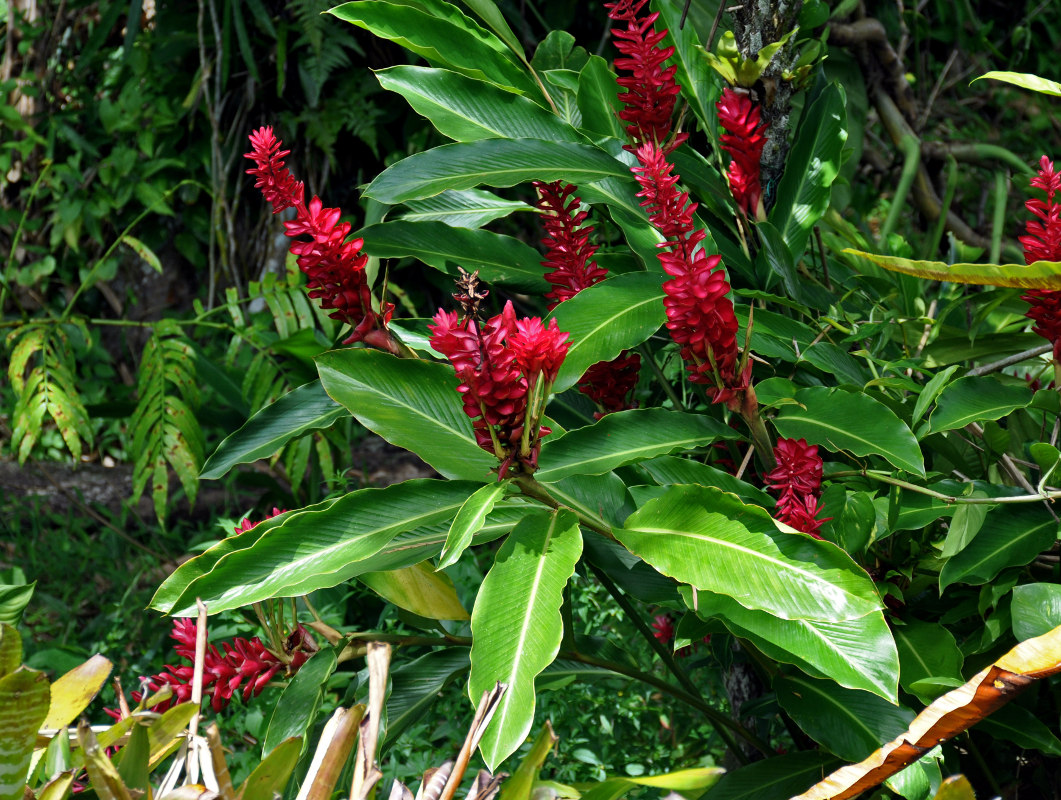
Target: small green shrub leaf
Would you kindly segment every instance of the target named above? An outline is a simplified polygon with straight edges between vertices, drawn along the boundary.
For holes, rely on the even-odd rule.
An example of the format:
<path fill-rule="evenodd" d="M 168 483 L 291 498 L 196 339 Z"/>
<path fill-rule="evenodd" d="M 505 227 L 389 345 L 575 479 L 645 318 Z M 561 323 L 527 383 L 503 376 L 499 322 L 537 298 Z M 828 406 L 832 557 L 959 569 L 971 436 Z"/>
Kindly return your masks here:
<path fill-rule="evenodd" d="M 1031 403 L 1033 392 L 1025 385 L 1005 384 L 992 376 L 965 377 L 947 385 L 939 395 L 929 421 L 931 433 L 961 428 L 971 423 L 986 420 L 997 420 L 1017 409 L 1026 407 Z"/>
<path fill-rule="evenodd" d="M 1016 507 L 1003 507 L 989 513 L 982 527 L 971 542 L 944 565 L 939 578 L 941 592 L 954 583 L 978 585 L 991 581 L 1003 568 L 1027 563 L 1057 540 L 1058 522 L 1034 506 L 1021 505 Z"/>
<path fill-rule="evenodd" d="M 442 569 L 457 562 L 461 555 L 471 542 L 473 537 L 482 527 L 495 505 L 504 495 L 511 481 L 503 481 L 488 484 L 478 489 L 464 502 L 451 524 L 437 569 Z"/>

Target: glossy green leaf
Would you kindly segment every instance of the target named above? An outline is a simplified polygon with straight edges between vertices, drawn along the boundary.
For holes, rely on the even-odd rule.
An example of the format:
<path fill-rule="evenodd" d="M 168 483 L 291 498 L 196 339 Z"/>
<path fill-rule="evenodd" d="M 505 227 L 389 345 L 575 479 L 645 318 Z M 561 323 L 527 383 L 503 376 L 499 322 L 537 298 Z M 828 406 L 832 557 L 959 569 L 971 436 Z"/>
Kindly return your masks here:
<path fill-rule="evenodd" d="M 863 394 L 853 394 L 823 387 L 799 389 L 794 397 L 799 405 L 784 405 L 774 423 L 780 435 L 789 438 L 804 438 L 809 444 L 816 444 L 834 452 L 847 451 L 857 456 L 880 455 L 896 467 L 924 476 L 925 472 L 923 456 L 913 433 L 888 407 Z"/>
<path fill-rule="evenodd" d="M 492 221 L 506 216 L 517 211 L 534 211 L 533 206 L 519 200 L 507 200 L 489 192 L 473 189 L 458 191 L 446 191 L 432 197 L 406 202 L 406 211 L 398 214 L 396 218 L 404 221 L 419 222 L 437 221 L 456 227 L 476 229 Z"/>
<path fill-rule="evenodd" d="M 663 309 L 662 277 L 652 273 L 628 273 L 593 285 L 557 306 L 547 319 L 555 318 L 560 330 L 571 333 L 571 342 L 553 386 L 554 392 L 559 393 L 574 386 L 590 367 L 600 361 L 611 361 L 624 350 L 639 345 L 661 328 L 666 319 Z"/>
<path fill-rule="evenodd" d="M 548 482 L 579 474 L 592 475 L 603 474 L 621 466 L 665 454 L 706 446 L 720 440 L 738 438 L 739 434 L 728 426 L 704 415 L 666 410 L 658 407 L 623 411 L 608 414 L 592 425 L 570 431 L 556 438 L 548 437 L 543 440 L 539 461 L 540 468 L 536 476 L 539 480 Z"/>
<path fill-rule="evenodd" d="M 36 581 L 29 583 L 16 583 L 12 584 L 0 583 L 0 623 L 5 623 L 13 626 L 18 624 L 26 607 L 29 603 L 36 586 Z M 5 672 L 0 668 L 0 676 Z"/>
<path fill-rule="evenodd" d="M 556 307 L 547 319 L 556 318 L 560 330 L 571 333 L 569 348 L 553 387 L 554 392 L 561 392 L 575 385 L 589 367 L 599 362 L 612 360 L 622 352 L 643 342 L 665 323 L 661 275 L 650 273 L 630 273 L 615 277 L 585 289 Z"/>
<path fill-rule="evenodd" d="M 451 524 L 437 569 L 442 569 L 457 562 L 461 555 L 471 542 L 473 537 L 481 528 L 495 505 L 504 495 L 510 483 L 508 480 L 486 484 L 474 492 L 463 504 Z"/>
<path fill-rule="evenodd" d="M 901 686 L 926 703 L 936 698 L 910 688 L 916 683 L 935 678 L 950 680 L 957 679 L 961 684 L 963 656 L 950 632 L 940 624 L 914 620 L 909 620 L 906 624 L 894 626 L 893 633 L 899 654 L 900 670 L 899 678 Z"/>
<path fill-rule="evenodd" d="M 239 788 L 237 794 L 242 800 L 273 800 L 278 795 L 283 795 L 283 791 L 299 759 L 303 744 L 302 738 L 292 738 L 281 743 L 272 750 L 267 757 L 258 764 Z"/>
<path fill-rule="evenodd" d="M 696 796 L 718 783 L 727 770 L 717 767 L 700 767 L 679 770 L 659 775 L 639 777 L 612 777 L 592 786 L 581 793 L 581 800 L 618 800 L 640 786 L 645 786 L 676 793 L 680 796 Z"/>
<path fill-rule="evenodd" d="M 1035 714 L 1017 703 L 1008 703 L 991 714 L 976 725 L 976 730 L 1017 744 L 1021 748 L 1038 750 L 1052 756 L 1061 756 L 1061 742 L 1052 730 Z"/>
<path fill-rule="evenodd" d="M 969 263 L 947 264 L 942 262 L 913 260 L 899 257 L 878 255 L 848 248 L 842 252 L 864 258 L 885 269 L 926 279 L 958 283 L 1006 287 L 1056 290 L 1061 289 L 1061 262 L 1037 261 L 1031 264 L 973 264 Z"/>
<path fill-rule="evenodd" d="M 990 71 L 974 79 L 971 83 L 983 79 L 991 79 L 1006 82 L 1032 91 L 1061 97 L 1061 83 L 1046 79 L 1033 74 L 1004 71 Z"/>
<path fill-rule="evenodd" d="M 553 731 L 550 722 L 546 721 L 531 744 L 529 749 L 523 756 L 518 766 L 504 783 L 498 800 L 531 800 L 533 788 L 539 780 L 542 766 L 559 739 Z"/>
<path fill-rule="evenodd" d="M 370 225 L 355 234 L 364 239 L 366 251 L 379 258 L 396 258 L 411 256 L 432 267 L 455 276 L 459 265 L 469 272 L 478 270 L 483 281 L 508 287 L 516 291 L 543 293 L 551 287 L 543 276 L 544 271 L 538 251 L 516 238 L 486 231 L 455 227 L 436 221 L 414 222 L 396 221 Z"/>
<path fill-rule="evenodd" d="M 1061 624 L 1061 585 L 1043 582 L 1016 586 L 1012 591 L 1011 611 L 1013 632 L 1017 639 L 1021 641 L 1036 637 L 1048 632 Z"/>
<path fill-rule="evenodd" d="M 328 13 L 391 41 L 425 58 L 434 66 L 446 67 L 475 79 L 489 81 L 526 93 L 537 92 L 534 82 L 498 39 L 476 27 L 464 24 L 455 16 L 448 18 L 428 13 L 413 6 L 375 0 L 361 0 L 357 2 L 349 2 L 332 9 Z"/>
<path fill-rule="evenodd" d="M 794 262 L 798 262 L 802 256 L 812 229 L 828 208 L 832 184 L 839 171 L 847 138 L 846 97 L 842 86 L 834 83 L 827 87 L 804 113 L 777 189 L 776 199 L 768 218 L 781 233 L 791 252 Z"/>
<path fill-rule="evenodd" d="M 629 178 L 629 171 L 625 165 L 598 149 L 587 145 L 531 139 L 486 139 L 477 141 L 447 144 L 408 157 L 387 168 L 365 188 L 364 195 L 390 205 L 429 197 L 447 190 L 460 190 L 481 186 L 507 187 L 534 180 L 551 181 L 562 179 L 580 185 L 610 177 Z"/>
<path fill-rule="evenodd" d="M 238 464 L 251 462 L 274 455 L 287 443 L 313 430 L 329 427 L 338 420 L 349 416 L 349 412 L 327 395 L 320 381 L 314 381 L 293 390 L 256 413 L 242 426 L 223 440 L 204 465 L 200 477 L 206 479 L 217 479 L 222 477 Z"/>
<path fill-rule="evenodd" d="M 447 70 L 402 65 L 375 72 L 383 88 L 401 94 L 417 113 L 427 118 L 441 134 L 457 141 L 473 141 L 489 138 L 523 138 L 575 142 L 586 141 L 577 130 L 531 100 L 500 88 L 486 81 L 478 80 Z"/>
<path fill-rule="evenodd" d="M 703 486 L 712 486 L 726 492 L 736 494 L 743 502 L 768 508 L 773 508 L 775 502 L 773 498 L 761 489 L 736 478 L 724 471 L 695 460 L 670 456 L 664 456 L 643 462 L 639 465 L 658 483 L 663 486 L 671 484 L 697 484 Z"/>
<path fill-rule="evenodd" d="M 429 563 L 420 563 L 402 569 L 361 573 L 357 578 L 385 600 L 405 610 L 427 619 L 444 620 L 465 620 L 469 618 L 457 595 L 453 582 L 445 572 L 437 572 Z"/>
<path fill-rule="evenodd" d="M 944 558 L 949 558 L 957 554 L 969 544 L 982 527 L 991 506 L 980 504 L 962 504 L 954 510 L 940 556 Z M 983 493 L 976 493 L 977 497 Z"/>
<path fill-rule="evenodd" d="M 466 6 L 479 16 L 518 57 L 523 58 L 524 54 L 521 44 L 495 3 L 491 0 L 464 0 Z"/>
<path fill-rule="evenodd" d="M 997 509 L 988 514 L 983 526 L 969 545 L 946 563 L 940 574 L 940 592 L 955 583 L 979 585 L 990 581 L 1004 568 L 1028 563 L 1039 553 L 1048 548 L 1057 538 L 1058 522 L 1039 506 L 1022 504 Z"/>
<path fill-rule="evenodd" d="M 522 744 L 532 726 L 535 706 L 534 678 L 555 658 L 559 648 L 563 628 L 560 613 L 563 591 L 582 552 L 582 540 L 576 516 L 567 510 L 549 514 L 537 513 L 525 518 L 507 538 L 479 590 L 472 616 L 473 639 L 469 693 L 475 702 L 498 682 L 507 684 L 508 688 L 480 744 L 484 760 L 492 771 Z"/>
<path fill-rule="evenodd" d="M 837 622 L 810 620 L 786 620 L 765 612 L 746 609 L 730 597 L 708 592 L 695 592 L 689 587 L 682 587 L 681 592 L 686 604 L 703 618 L 718 617 L 736 636 L 748 639 L 770 658 L 804 668 L 849 688 L 869 691 L 891 702 L 896 702 L 900 667 L 895 642 L 881 612 L 874 612 L 863 617 Z"/>
<path fill-rule="evenodd" d="M 819 780 L 839 765 L 838 761 L 827 753 L 812 750 L 792 753 L 751 763 L 724 776 L 719 783 L 702 796 L 702 800 L 788 800 Z"/>
<path fill-rule="evenodd" d="M 469 650 L 463 647 L 453 647 L 428 653 L 394 670 L 391 674 L 391 689 L 387 703 L 386 728 L 381 748 L 386 749 L 411 725 L 427 714 L 439 698 L 439 692 L 455 679 L 469 669 Z"/>
<path fill-rule="evenodd" d="M 335 670 L 337 664 L 335 648 L 325 647 L 313 655 L 288 682 L 275 706 L 269 721 L 262 752 L 265 757 L 284 741 L 292 737 L 302 738 L 314 723 L 321 703 L 326 682 Z"/>
<path fill-rule="evenodd" d="M 613 221 L 622 231 L 630 251 L 640 259 L 643 269 L 659 276 L 661 283 L 665 278 L 661 271 L 658 246 L 663 240 L 663 236 L 649 220 L 636 195 L 640 188 L 629 174 L 623 177 L 609 177 L 588 185 L 579 185 L 579 191 L 584 202 L 597 205 L 604 204 Z M 621 141 L 612 139 L 602 140 L 602 146 L 624 165 L 630 166 L 629 157 L 621 148 Z M 713 245 L 709 231 L 703 247 L 710 249 Z"/>
<path fill-rule="evenodd" d="M 22 799 L 37 733 L 48 714 L 49 704 L 49 683 L 44 673 L 24 668 L 20 668 L 0 678 L 0 798 Z"/>
<path fill-rule="evenodd" d="M 782 618 L 834 621 L 857 619 L 882 608 L 871 579 L 837 546 L 798 534 L 781 533 L 764 509 L 743 504 L 737 497 L 706 486 L 675 486 L 631 515 L 623 528 L 612 531 L 621 543 L 660 572 L 696 588 L 731 597 L 746 608 L 764 611 Z"/>
<path fill-rule="evenodd" d="M 616 77 L 605 60 L 594 54 L 583 67 L 579 75 L 579 83 L 577 95 L 577 103 L 582 119 L 582 129 L 596 135 L 610 136 L 619 139 L 626 136 L 617 114 L 623 108 L 618 98 L 620 88 L 616 82 Z"/>
<path fill-rule="evenodd" d="M 964 377 L 946 386 L 939 395 L 930 419 L 930 432 L 935 433 L 941 431 L 962 428 L 971 423 L 986 420 L 996 420 L 1006 416 L 1014 410 L 1028 406 L 1032 400 L 1032 392 L 1026 385 L 1006 384 L 992 376 Z"/>
<path fill-rule="evenodd" d="M 202 598 L 212 614 L 274 597 L 295 596 L 336 585 L 369 570 L 369 559 L 399 534 L 425 525 L 448 522 L 476 486 L 467 482 L 418 479 L 384 488 L 357 490 L 326 506 L 288 514 L 280 525 L 271 528 L 247 548 L 235 550 L 219 558 L 207 573 L 190 581 L 169 612 L 177 617 L 195 614 L 195 598 Z"/>
<path fill-rule="evenodd" d="M 403 359 L 373 349 L 343 349 L 323 354 L 316 359 L 324 389 L 352 413 L 359 422 L 391 443 L 412 451 L 446 477 L 485 480 L 496 460 L 475 444 L 470 418 L 465 415 L 457 389 L 458 381 L 451 366 L 432 362 Z"/>
<path fill-rule="evenodd" d="M 931 378 L 918 395 L 911 418 L 910 426 L 914 428 L 950 381 L 958 366 L 954 365 L 942 370 Z"/>
<path fill-rule="evenodd" d="M 549 494 L 563 504 L 606 527 L 612 525 L 620 525 L 635 509 L 624 482 L 613 472 L 600 475 L 577 475 L 547 484 Z"/>

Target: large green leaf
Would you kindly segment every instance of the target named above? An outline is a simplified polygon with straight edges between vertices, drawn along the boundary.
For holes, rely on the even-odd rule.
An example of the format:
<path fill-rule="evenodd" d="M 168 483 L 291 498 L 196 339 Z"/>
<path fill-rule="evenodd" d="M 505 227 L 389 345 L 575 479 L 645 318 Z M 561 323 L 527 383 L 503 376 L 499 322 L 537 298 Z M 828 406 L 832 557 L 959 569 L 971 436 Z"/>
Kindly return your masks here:
<path fill-rule="evenodd" d="M 600 475 L 576 475 L 547 485 L 549 494 L 566 506 L 603 526 L 620 525 L 635 509 L 624 482 L 613 472 Z"/>
<path fill-rule="evenodd" d="M 274 455 L 288 442 L 310 431 L 328 427 L 341 418 L 349 416 L 349 412 L 327 395 L 319 379 L 295 389 L 253 415 L 244 425 L 224 439 L 204 465 L 200 477 L 206 479 L 216 479 L 225 475 L 235 465 L 254 461 Z"/>
<path fill-rule="evenodd" d="M 688 21 L 683 26 L 681 22 L 687 7 L 681 0 L 663 0 L 652 4 L 654 9 L 661 14 L 656 30 L 667 30 L 667 35 L 660 46 L 673 46 L 675 50 L 674 56 L 667 62 L 676 66 L 677 70 L 675 77 L 676 82 L 681 88 L 681 98 L 688 102 L 690 108 L 712 139 L 717 123 L 717 115 L 713 106 L 720 93 L 718 74 L 710 68 L 702 52 L 702 46 L 696 32 L 696 26 Z"/>
<path fill-rule="evenodd" d="M 804 113 L 777 189 L 776 199 L 769 215 L 769 221 L 777 227 L 788 246 L 794 262 L 798 263 L 803 254 L 810 233 L 829 206 L 831 186 L 839 171 L 847 138 L 846 101 L 844 90 L 839 84 L 830 84 Z"/>
<path fill-rule="evenodd" d="M 1061 262 L 1037 261 L 1031 264 L 977 264 L 961 263 L 949 265 L 943 262 L 914 260 L 893 256 L 878 255 L 848 248 L 843 252 L 864 258 L 885 269 L 930 280 L 959 283 L 1030 289 L 1061 290 Z"/>
<path fill-rule="evenodd" d="M 997 509 L 988 514 L 983 526 L 969 545 L 945 563 L 940 574 L 940 592 L 955 583 L 981 585 L 991 580 L 1004 568 L 1028 563 L 1039 553 L 1048 548 L 1057 538 L 1059 526 L 1057 521 L 1044 509 L 1037 504 Z"/>
<path fill-rule="evenodd" d="M 451 366 L 432 362 L 397 358 L 384 352 L 370 349 L 343 349 L 323 354 L 316 359 L 322 383 L 332 397 L 347 408 L 363 425 L 393 444 L 412 451 L 445 477 L 485 480 L 496 460 L 475 444 L 470 418 L 465 415 L 457 388 L 458 382 Z"/>
<path fill-rule="evenodd" d="M 937 686 L 946 687 L 955 681 L 961 685 L 963 657 L 952 634 L 940 624 L 914 620 L 894 626 L 894 635 L 899 654 L 900 666 L 900 683 L 904 688 L 927 703 L 936 698 L 922 693 L 922 687 L 928 687 L 933 679 L 939 679 Z M 940 691 L 933 691 L 933 696 L 943 692 L 942 687 Z M 915 683 L 922 683 L 913 690 Z"/>
<path fill-rule="evenodd" d="M 447 190 L 469 189 L 480 185 L 506 187 L 533 180 L 552 181 L 561 179 L 577 184 L 589 183 L 609 177 L 629 178 L 627 168 L 620 162 L 598 149 L 587 145 L 531 139 L 484 139 L 479 141 L 448 144 L 408 157 L 387 168 L 365 188 L 364 194 L 389 205 L 432 196 Z"/>
<path fill-rule="evenodd" d="M 408 101 L 415 111 L 428 119 L 441 134 L 457 141 L 473 141 L 488 138 L 524 138 L 576 142 L 585 142 L 584 137 L 575 129 L 527 98 L 502 89 L 491 83 L 475 79 L 447 70 L 402 65 L 375 72 L 383 88 L 399 93 Z"/>
<path fill-rule="evenodd" d="M 432 197 L 412 201 L 405 203 L 407 210 L 398 214 L 396 218 L 404 221 L 417 222 L 437 221 L 456 227 L 476 229 L 496 219 L 504 217 L 516 211 L 534 211 L 533 206 L 521 201 L 504 199 L 490 192 L 474 189 L 460 190 L 451 190 Z"/>
<path fill-rule="evenodd" d="M 22 798 L 38 729 L 40 728 L 49 711 L 49 686 L 47 677 L 44 673 L 22 667 L 0 678 L 0 798 Z"/>
<path fill-rule="evenodd" d="M 212 614 L 275 597 L 295 596 L 335 585 L 377 568 L 368 561 L 400 533 L 449 520 L 478 485 L 467 482 L 418 479 L 384 488 L 356 490 L 330 504 L 286 515 L 282 523 L 269 529 L 248 548 L 234 550 L 218 558 L 206 573 L 190 581 L 169 612 L 179 617 L 195 613 L 195 598 L 202 598 Z"/>
<path fill-rule="evenodd" d="M 480 488 L 465 501 L 452 521 L 437 568 L 441 569 L 456 563 L 475 535 L 482 527 L 495 505 L 505 494 L 509 481 L 488 483 Z"/>
<path fill-rule="evenodd" d="M 499 681 L 509 687 L 479 745 L 484 759 L 492 771 L 523 743 L 532 726 L 535 706 L 534 679 L 555 657 L 559 649 L 563 628 L 560 613 L 563 591 L 582 552 L 582 541 L 576 516 L 568 511 L 537 513 L 524 519 L 508 537 L 480 588 L 472 615 L 473 638 L 469 691 L 474 703 Z"/>
<path fill-rule="evenodd" d="M 439 699 L 439 692 L 456 677 L 469 669 L 469 650 L 463 647 L 453 647 L 428 653 L 391 672 L 391 689 L 387 703 L 386 729 L 381 747 L 385 749 L 412 724 L 424 716 Z"/>
<path fill-rule="evenodd" d="M 521 60 L 526 56 L 518 39 L 493 0 L 465 0 L 465 5 L 480 17 Z"/>
<path fill-rule="evenodd" d="M 965 377 L 951 383 L 942 390 L 930 419 L 930 433 L 961 428 L 971 423 L 984 420 L 997 420 L 1017 409 L 1027 407 L 1031 402 L 1033 393 L 1026 385 L 1006 384 L 991 376 Z"/>
<path fill-rule="evenodd" d="M 375 0 L 361 0 L 357 2 L 348 2 L 327 12 L 426 58 L 431 65 L 447 67 L 475 79 L 490 81 L 526 93 L 537 93 L 533 79 L 528 75 L 500 41 L 477 26 L 468 24 L 462 19 L 463 15 L 446 18 L 428 13 L 413 6 Z"/>
<path fill-rule="evenodd" d="M 593 55 L 582 69 L 579 75 L 577 102 L 582 118 L 582 129 L 593 134 L 621 138 L 626 137 L 623 128 L 616 114 L 623 108 L 618 98 L 620 88 L 616 82 L 616 76 L 602 57 Z"/>
<path fill-rule="evenodd" d="M 1061 624 L 1061 585 L 1054 583 L 1033 583 L 1015 587 L 1012 592 L 1012 600 L 1011 611 L 1014 635 L 1021 641 L 1043 635 Z"/>
<path fill-rule="evenodd" d="M 830 543 L 779 531 L 765 510 L 742 503 L 737 497 L 708 486 L 675 486 L 631 515 L 623 528 L 612 531 L 621 543 L 660 572 L 696 588 L 731 597 L 746 608 L 765 611 L 781 618 L 835 621 L 857 619 L 882 608 L 871 580 L 844 552 Z"/>
<path fill-rule="evenodd" d="M 976 730 L 1012 742 L 1025 749 L 1036 749 L 1053 756 L 1061 756 L 1061 742 L 1051 729 L 1043 722 L 1039 715 L 1016 703 L 1007 703 L 977 724 Z"/>
<path fill-rule="evenodd" d="M 657 408 L 629 410 L 608 414 L 594 424 L 568 432 L 556 438 L 548 437 L 543 440 L 539 461 L 540 469 L 536 476 L 541 481 L 555 481 L 574 475 L 601 475 L 621 466 L 657 456 L 706 446 L 723 439 L 739 438 L 739 434 L 728 426 L 704 415 L 673 411 Z"/>
<path fill-rule="evenodd" d="M 543 293 L 551 286 L 543 277 L 544 271 L 538 251 L 516 238 L 483 230 L 454 227 L 439 221 L 410 222 L 402 220 L 371 225 L 355 234 L 364 239 L 366 251 L 379 258 L 415 257 L 427 265 L 456 276 L 456 266 L 462 266 L 469 272 L 478 270 L 482 280 L 507 286 L 516 291 Z"/>
<path fill-rule="evenodd" d="M 881 612 L 874 612 L 863 617 L 837 622 L 813 620 L 786 620 L 765 612 L 746 609 L 731 598 L 682 586 L 682 595 L 687 605 L 703 618 L 718 617 L 736 636 L 748 639 L 769 657 L 810 670 L 849 688 L 869 691 L 891 702 L 898 702 L 899 660 L 895 642 Z"/>
<path fill-rule="evenodd" d="M 812 750 L 792 753 L 748 764 L 724 776 L 720 782 L 703 796 L 701 800 L 788 800 L 819 780 L 840 764 L 835 758 L 823 752 Z"/>
<path fill-rule="evenodd" d="M 993 79 L 1009 83 L 1032 91 L 1061 97 L 1061 83 L 1046 79 L 1033 74 L 1004 71 L 990 71 L 972 80 L 973 82 L 983 79 Z"/>
<path fill-rule="evenodd" d="M 316 653 L 304 664 L 286 686 L 275 706 L 268 725 L 262 752 L 265 757 L 284 741 L 292 737 L 304 737 L 308 729 L 314 724 L 321 702 L 326 682 L 335 670 L 337 663 L 337 654 L 333 647 L 325 647 Z"/>
<path fill-rule="evenodd" d="M 896 467 L 925 476 L 924 461 L 916 439 L 908 427 L 887 407 L 866 395 L 821 387 L 799 389 L 794 395 L 798 405 L 784 405 L 775 421 L 775 426 L 781 435 L 788 438 L 804 438 L 808 443 L 820 445 L 833 452 L 847 451 L 857 456 L 880 455 Z"/>
<path fill-rule="evenodd" d="M 639 464 L 659 485 L 680 484 L 697 484 L 703 486 L 710 486 L 735 494 L 747 503 L 772 509 L 775 502 L 773 498 L 762 490 L 737 478 L 722 470 L 695 460 L 670 456 L 664 456 Z"/>
<path fill-rule="evenodd" d="M 575 385 L 589 367 L 598 362 L 612 360 L 622 352 L 643 342 L 665 323 L 661 276 L 651 273 L 630 273 L 612 278 L 583 290 L 554 309 L 549 318 L 556 318 L 560 330 L 571 333 L 569 349 L 552 389 L 558 393 Z"/>

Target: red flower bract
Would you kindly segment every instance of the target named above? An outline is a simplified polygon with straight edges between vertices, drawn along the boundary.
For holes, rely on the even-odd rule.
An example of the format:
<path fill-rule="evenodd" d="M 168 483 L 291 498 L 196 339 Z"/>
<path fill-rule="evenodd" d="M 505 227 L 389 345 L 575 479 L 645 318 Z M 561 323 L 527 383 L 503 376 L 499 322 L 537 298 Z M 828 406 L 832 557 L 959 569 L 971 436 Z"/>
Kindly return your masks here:
<path fill-rule="evenodd" d="M 1053 162 L 1043 154 L 1037 176 L 1030 180 L 1031 186 L 1045 191 L 1047 196 L 1045 201 L 1039 198 L 1033 198 L 1026 201 L 1026 207 L 1037 219 L 1029 220 L 1026 225 L 1026 235 L 1018 237 L 1025 249 L 1026 263 L 1030 264 L 1036 261 L 1061 261 L 1061 202 L 1055 202 L 1055 195 L 1061 192 L 1061 174 L 1055 171 Z M 1025 316 L 1034 321 L 1033 331 L 1053 343 L 1053 359 L 1061 364 L 1061 290 L 1029 290 L 1022 298 L 1031 305 Z"/>
<path fill-rule="evenodd" d="M 815 519 L 821 508 L 819 500 L 823 471 L 823 464 L 816 445 L 809 445 L 803 438 L 799 440 L 780 438 L 773 452 L 777 466 L 765 476 L 766 485 L 779 494 L 776 510 L 776 518 L 792 527 L 821 540 L 818 530 L 827 519 Z"/>
<path fill-rule="evenodd" d="M 578 389 L 584 394 L 604 409 L 604 414 L 637 407 L 637 403 L 628 400 L 629 393 L 637 386 L 641 361 L 640 354 L 623 351 L 618 357 L 608 362 L 598 362 L 589 368 L 578 383 Z M 603 414 L 595 412 L 595 417 L 599 419 Z"/>
<path fill-rule="evenodd" d="M 625 108 L 618 115 L 627 124 L 626 131 L 635 146 L 647 141 L 662 145 L 672 130 L 671 120 L 679 89 L 674 79 L 676 66 L 662 67 L 674 53 L 674 47 L 663 48 L 659 46 L 667 34 L 667 30 L 658 31 L 652 26 L 659 16 L 658 12 L 639 17 L 649 0 L 619 0 L 605 5 L 612 20 L 626 23 L 626 29 L 612 29 L 616 47 L 625 56 L 614 61 L 616 70 L 630 72 L 617 78 L 617 83 L 626 90 L 618 95 Z M 678 134 L 667 147 L 668 152 L 686 139 L 687 134 Z"/>
<path fill-rule="evenodd" d="M 756 219 L 761 202 L 762 190 L 760 179 L 760 161 L 766 142 L 764 134 L 767 125 L 760 123 L 760 110 L 746 91 L 739 91 L 726 86 L 716 106 L 720 123 L 726 132 L 719 137 L 723 148 L 732 158 L 727 173 L 732 194 L 739 207 L 752 218 Z"/>
<path fill-rule="evenodd" d="M 344 344 L 373 338 L 371 332 L 385 328 L 393 312 L 393 304 L 383 303 L 379 312 L 373 311 L 371 294 L 364 271 L 367 257 L 361 253 L 362 239 L 346 241 L 351 229 L 350 223 L 340 222 L 341 210 L 323 207 L 321 199 L 315 196 L 306 205 L 303 184 L 295 180 L 281 159 L 291 151 L 281 150 L 282 143 L 274 135 L 271 127 L 264 127 L 250 135 L 252 151 L 244 155 L 257 165 L 246 172 L 257 177 L 256 185 L 277 213 L 293 206 L 296 210 L 296 219 L 285 223 L 286 234 L 291 237 L 309 237 L 292 243 L 290 250 L 308 279 L 309 296 L 320 300 L 322 309 L 331 311 L 330 316 L 355 328 Z"/>

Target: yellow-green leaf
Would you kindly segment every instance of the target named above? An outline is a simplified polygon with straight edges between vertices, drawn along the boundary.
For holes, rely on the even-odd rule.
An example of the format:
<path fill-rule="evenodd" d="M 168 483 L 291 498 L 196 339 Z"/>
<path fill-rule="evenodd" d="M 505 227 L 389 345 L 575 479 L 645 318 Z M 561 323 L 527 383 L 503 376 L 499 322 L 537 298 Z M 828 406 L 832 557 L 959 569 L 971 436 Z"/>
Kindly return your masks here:
<path fill-rule="evenodd" d="M 358 579 L 386 600 L 401 608 L 426 618 L 444 620 L 466 620 L 470 617 L 459 601 L 452 581 L 444 572 L 435 572 L 430 563 L 424 562 L 407 568 L 380 572 L 371 572 L 360 575 Z"/>
<path fill-rule="evenodd" d="M 65 728 L 86 708 L 103 686 L 111 672 L 113 665 L 109 660 L 97 654 L 55 681 L 51 687 L 51 702 L 48 714 L 42 727 L 47 728 Z"/>
<path fill-rule="evenodd" d="M 1061 83 L 1046 79 L 1033 74 L 1002 71 L 991 71 L 975 79 L 970 83 L 983 79 L 992 79 L 1005 82 L 1033 91 L 1056 96 L 1061 96 Z"/>
<path fill-rule="evenodd" d="M 848 248 L 842 252 L 867 259 L 885 269 L 926 279 L 959 283 L 1030 289 L 1061 290 L 1061 262 L 1037 261 L 1031 264 L 972 264 L 962 263 L 950 265 L 935 261 L 922 261 L 874 254 Z"/>

